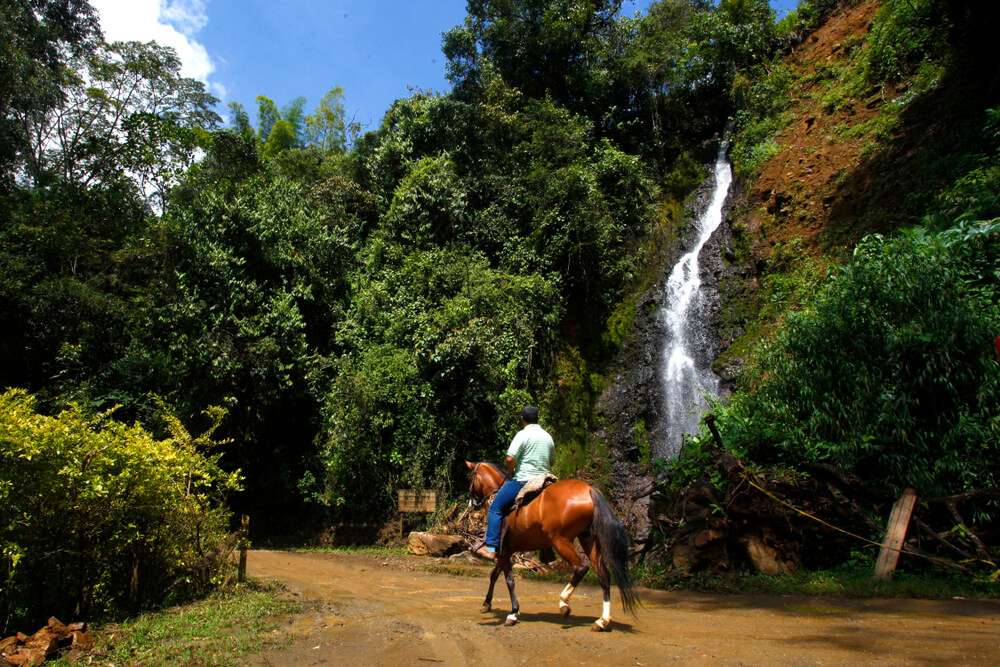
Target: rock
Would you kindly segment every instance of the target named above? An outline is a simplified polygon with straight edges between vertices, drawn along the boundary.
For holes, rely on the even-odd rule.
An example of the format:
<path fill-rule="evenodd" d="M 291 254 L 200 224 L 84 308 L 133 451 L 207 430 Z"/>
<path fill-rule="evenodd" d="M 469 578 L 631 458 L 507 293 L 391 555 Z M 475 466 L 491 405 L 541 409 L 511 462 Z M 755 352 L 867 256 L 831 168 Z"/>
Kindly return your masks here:
<path fill-rule="evenodd" d="M 41 651 L 37 649 L 26 648 L 22 647 L 16 654 L 7 656 L 5 660 L 16 667 L 27 665 L 35 666 L 43 664 L 45 660 L 45 654 Z"/>
<path fill-rule="evenodd" d="M 460 552 L 468 548 L 466 540 L 460 536 L 438 535 L 417 531 L 409 533 L 407 547 L 408 552 L 414 555 L 427 555 L 440 557 L 447 556 Z"/>
<path fill-rule="evenodd" d="M 747 536 L 746 541 L 746 549 L 748 557 L 756 570 L 763 574 L 771 576 L 789 575 L 794 574 L 797 568 L 795 564 L 780 557 L 778 551 L 769 545 L 762 536 L 754 533 Z"/>
<path fill-rule="evenodd" d="M 78 631 L 71 632 L 72 640 L 71 646 L 76 649 L 86 652 L 92 650 L 94 646 L 94 642 L 90 635 L 84 632 Z"/>
<path fill-rule="evenodd" d="M 78 649 L 72 649 L 63 656 L 63 660 L 70 664 L 74 664 L 78 661 L 84 658 L 87 654 L 83 651 Z"/>
<path fill-rule="evenodd" d="M 45 626 L 30 637 L 25 643 L 24 648 L 20 649 L 18 653 L 23 653 L 27 650 L 36 650 L 42 653 L 43 659 L 48 656 L 53 655 L 57 652 L 59 648 L 60 636 L 48 626 Z"/>
<path fill-rule="evenodd" d="M 70 628 L 54 617 L 49 617 L 47 624 L 48 629 L 57 635 L 66 635 L 70 630 Z"/>

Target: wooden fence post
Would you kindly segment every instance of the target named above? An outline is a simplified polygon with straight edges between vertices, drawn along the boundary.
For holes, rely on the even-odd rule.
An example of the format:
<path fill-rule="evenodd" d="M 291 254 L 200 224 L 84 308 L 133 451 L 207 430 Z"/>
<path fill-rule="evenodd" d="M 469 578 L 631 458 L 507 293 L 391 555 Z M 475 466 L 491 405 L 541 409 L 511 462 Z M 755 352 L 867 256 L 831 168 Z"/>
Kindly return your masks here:
<path fill-rule="evenodd" d="M 881 548 L 875 568 L 874 579 L 889 579 L 896 566 L 905 537 L 912 513 L 916 498 L 915 491 L 908 487 L 898 501 L 894 504 L 887 529 L 886 536 Z"/>
<path fill-rule="evenodd" d="M 249 515 L 242 515 L 240 534 L 240 554 L 238 570 L 238 583 L 244 583 L 246 576 L 247 553 L 248 547 L 248 537 Z"/>

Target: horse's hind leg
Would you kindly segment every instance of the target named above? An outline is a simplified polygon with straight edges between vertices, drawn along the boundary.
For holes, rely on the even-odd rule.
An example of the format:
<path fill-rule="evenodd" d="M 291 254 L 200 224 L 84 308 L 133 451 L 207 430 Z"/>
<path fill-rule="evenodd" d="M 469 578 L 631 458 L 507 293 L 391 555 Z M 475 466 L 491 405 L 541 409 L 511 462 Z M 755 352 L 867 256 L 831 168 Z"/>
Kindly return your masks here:
<path fill-rule="evenodd" d="M 603 599 L 602 616 L 592 625 L 592 630 L 598 632 L 607 630 L 610 626 L 611 618 L 610 612 L 611 606 L 610 600 L 611 582 L 610 574 L 607 565 L 600 548 L 600 543 L 592 539 L 588 550 L 591 564 L 600 583 L 603 595 Z"/>
<path fill-rule="evenodd" d="M 571 579 L 560 595 L 560 601 L 559 605 L 560 611 L 563 617 L 567 617 L 570 613 L 569 600 L 575 589 L 586 573 L 588 569 L 588 565 L 581 559 L 571 540 L 553 540 L 553 547 L 560 556 L 571 565 L 573 572 Z"/>

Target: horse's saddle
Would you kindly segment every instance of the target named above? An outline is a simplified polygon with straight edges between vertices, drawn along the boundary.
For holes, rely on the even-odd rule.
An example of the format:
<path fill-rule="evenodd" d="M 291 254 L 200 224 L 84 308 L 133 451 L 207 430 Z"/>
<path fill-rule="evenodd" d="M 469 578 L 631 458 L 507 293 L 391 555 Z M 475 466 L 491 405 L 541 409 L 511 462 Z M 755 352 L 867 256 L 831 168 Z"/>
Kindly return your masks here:
<path fill-rule="evenodd" d="M 553 483 L 558 481 L 558 478 L 550 473 L 546 473 L 536 476 L 526 482 L 515 499 L 510 511 L 512 512 L 527 504 L 541 493 L 544 488 Z"/>
<path fill-rule="evenodd" d="M 539 495 L 543 489 L 559 479 L 550 473 L 545 473 L 531 479 L 522 487 L 511 508 L 510 513 L 527 504 Z M 556 559 L 551 547 L 546 547 L 539 552 L 541 561 L 546 564 L 551 563 Z M 503 517 L 501 527 L 501 540 L 505 539 L 509 524 L 509 513 Z"/>

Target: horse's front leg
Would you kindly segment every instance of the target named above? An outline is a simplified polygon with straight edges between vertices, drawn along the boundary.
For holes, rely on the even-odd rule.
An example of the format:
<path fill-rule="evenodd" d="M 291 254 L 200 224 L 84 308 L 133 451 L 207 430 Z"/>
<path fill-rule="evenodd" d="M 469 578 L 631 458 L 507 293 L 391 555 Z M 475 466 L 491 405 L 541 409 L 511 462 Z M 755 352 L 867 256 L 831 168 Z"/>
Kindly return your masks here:
<path fill-rule="evenodd" d="M 501 570 L 501 564 L 499 558 L 498 558 L 490 574 L 490 581 L 485 600 L 481 609 L 481 613 L 487 613 L 491 611 L 492 607 L 492 600 L 496 581 Z"/>
<path fill-rule="evenodd" d="M 519 603 L 515 591 L 515 583 L 513 575 L 511 559 L 512 554 L 508 553 L 498 557 L 498 567 L 502 565 L 509 593 L 511 604 L 511 613 L 506 617 L 505 626 L 512 626 L 518 622 L 519 610 Z"/>

